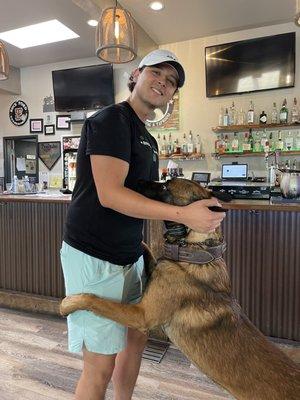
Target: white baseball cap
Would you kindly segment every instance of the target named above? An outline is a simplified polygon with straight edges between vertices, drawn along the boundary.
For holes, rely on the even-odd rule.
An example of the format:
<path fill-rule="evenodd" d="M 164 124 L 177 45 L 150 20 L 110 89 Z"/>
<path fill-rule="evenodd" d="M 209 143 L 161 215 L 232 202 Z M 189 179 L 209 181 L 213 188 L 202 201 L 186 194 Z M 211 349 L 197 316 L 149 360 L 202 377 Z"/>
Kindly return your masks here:
<path fill-rule="evenodd" d="M 175 54 L 170 51 L 162 49 L 158 49 L 151 52 L 144 57 L 141 61 L 138 67 L 139 69 L 145 66 L 151 66 L 163 63 L 167 63 L 171 65 L 177 72 L 178 76 L 178 87 L 182 87 L 184 85 L 185 77 L 185 73 L 183 68 Z"/>

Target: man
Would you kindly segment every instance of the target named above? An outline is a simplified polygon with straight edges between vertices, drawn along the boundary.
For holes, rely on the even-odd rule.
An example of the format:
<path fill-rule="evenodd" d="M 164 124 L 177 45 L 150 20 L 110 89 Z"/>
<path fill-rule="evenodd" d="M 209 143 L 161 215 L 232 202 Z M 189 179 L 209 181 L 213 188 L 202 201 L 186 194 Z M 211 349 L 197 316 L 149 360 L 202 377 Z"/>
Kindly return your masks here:
<path fill-rule="evenodd" d="M 142 231 L 143 219 L 153 219 L 170 220 L 182 223 L 199 232 L 213 231 L 221 222 L 225 214 L 212 212 L 206 207 L 220 204 L 216 199 L 199 201 L 184 207 L 172 206 L 146 198 L 135 191 L 139 179 L 158 180 L 158 151 L 156 141 L 145 128 L 145 121 L 154 109 L 166 105 L 172 98 L 177 89 L 183 86 L 185 78 L 184 70 L 174 54 L 165 50 L 155 50 L 146 56 L 132 73 L 128 87 L 131 93 L 127 101 L 106 108 L 96 113 L 85 122 L 77 157 L 77 179 L 68 213 L 61 256 L 67 295 L 76 293 L 87 292 L 119 301 L 136 303 L 140 299 L 145 282 L 142 253 Z M 140 365 L 142 352 L 147 338 L 139 332 L 124 327 L 86 311 L 78 311 L 68 317 L 69 341 L 69 349 L 74 352 L 83 351 L 83 371 L 77 386 L 75 398 L 79 400 L 104 400 L 107 385 L 112 378 L 115 400 L 131 400 Z"/>

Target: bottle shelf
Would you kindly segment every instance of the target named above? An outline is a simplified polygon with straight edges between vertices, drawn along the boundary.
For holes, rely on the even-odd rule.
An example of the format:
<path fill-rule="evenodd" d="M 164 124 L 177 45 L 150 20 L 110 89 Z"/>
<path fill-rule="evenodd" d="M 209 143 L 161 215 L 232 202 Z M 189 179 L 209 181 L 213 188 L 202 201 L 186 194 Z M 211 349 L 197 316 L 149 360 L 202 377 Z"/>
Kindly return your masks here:
<path fill-rule="evenodd" d="M 277 128 L 284 129 L 295 128 L 299 128 L 300 130 L 300 123 L 293 123 L 289 124 L 262 124 L 240 125 L 218 126 L 214 128 L 212 128 L 212 131 L 216 133 L 231 132 L 243 132 L 249 130 L 250 128 L 253 130 L 257 130 L 272 129 Z"/>
<path fill-rule="evenodd" d="M 216 158 L 224 158 L 243 157 L 265 157 L 265 153 L 263 152 L 236 152 L 232 153 L 226 153 L 222 154 L 216 153 L 212 153 L 212 156 Z M 283 151 L 277 150 L 279 156 L 300 156 L 300 150 L 298 151 Z M 268 154 L 269 158 L 270 156 L 274 156 L 274 152 L 272 151 Z"/>
<path fill-rule="evenodd" d="M 159 156 L 159 160 L 163 160 L 184 161 L 191 161 L 204 160 L 205 158 L 205 154 L 200 154 L 202 155 L 194 155 L 186 156 L 182 155 L 164 156 Z"/>

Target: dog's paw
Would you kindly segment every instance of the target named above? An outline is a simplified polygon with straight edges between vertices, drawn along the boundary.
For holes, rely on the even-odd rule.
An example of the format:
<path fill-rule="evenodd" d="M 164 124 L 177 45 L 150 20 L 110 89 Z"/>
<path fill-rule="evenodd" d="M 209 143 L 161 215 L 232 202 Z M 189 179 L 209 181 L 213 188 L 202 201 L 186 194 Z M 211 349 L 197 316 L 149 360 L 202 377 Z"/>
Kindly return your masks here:
<path fill-rule="evenodd" d="M 94 296 L 95 295 L 85 294 L 80 294 L 76 295 L 72 295 L 65 297 L 62 301 L 60 305 L 60 315 L 65 316 L 79 310 L 88 310 L 89 308 L 90 303 Z"/>

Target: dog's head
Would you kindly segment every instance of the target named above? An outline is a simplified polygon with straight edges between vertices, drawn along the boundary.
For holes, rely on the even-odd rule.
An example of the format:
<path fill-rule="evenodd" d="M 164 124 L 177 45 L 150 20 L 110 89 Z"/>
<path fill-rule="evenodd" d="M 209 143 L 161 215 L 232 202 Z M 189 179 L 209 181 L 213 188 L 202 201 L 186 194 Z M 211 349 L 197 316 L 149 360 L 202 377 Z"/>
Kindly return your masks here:
<path fill-rule="evenodd" d="M 223 201 L 229 201 L 232 199 L 222 194 L 211 192 L 213 191 L 208 190 L 195 181 L 181 178 L 174 178 L 163 183 L 157 182 L 140 181 L 138 185 L 138 192 L 149 198 L 173 205 L 181 206 L 185 206 L 198 200 L 208 199 L 212 197 L 215 197 Z M 213 211 L 226 211 L 222 209 L 218 210 L 213 208 Z"/>

